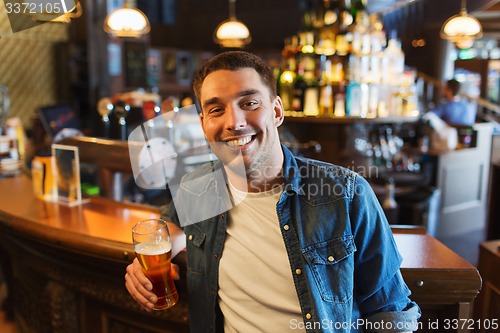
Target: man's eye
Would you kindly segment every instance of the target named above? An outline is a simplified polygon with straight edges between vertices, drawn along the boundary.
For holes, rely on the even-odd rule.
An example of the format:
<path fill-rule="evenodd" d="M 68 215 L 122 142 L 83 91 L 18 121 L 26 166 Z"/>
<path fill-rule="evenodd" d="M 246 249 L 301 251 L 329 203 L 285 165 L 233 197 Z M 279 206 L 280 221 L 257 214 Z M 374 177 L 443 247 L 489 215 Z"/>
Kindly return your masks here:
<path fill-rule="evenodd" d="M 254 108 L 258 106 L 260 104 L 256 101 L 247 101 L 243 103 L 243 107 L 250 108 Z"/>
<path fill-rule="evenodd" d="M 221 108 L 211 108 L 213 109 L 209 109 L 208 112 L 209 115 L 215 115 L 219 114 L 224 110 Z"/>

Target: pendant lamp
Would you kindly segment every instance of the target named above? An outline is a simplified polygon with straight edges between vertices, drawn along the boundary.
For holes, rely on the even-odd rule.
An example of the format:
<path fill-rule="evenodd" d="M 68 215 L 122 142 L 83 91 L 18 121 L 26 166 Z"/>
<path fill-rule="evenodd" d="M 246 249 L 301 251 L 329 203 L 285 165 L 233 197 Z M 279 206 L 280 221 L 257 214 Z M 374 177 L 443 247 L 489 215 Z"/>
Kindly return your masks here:
<path fill-rule="evenodd" d="M 105 19 L 104 24 L 104 31 L 118 37 L 131 37 L 138 38 L 150 31 L 150 24 L 148 19 L 144 13 L 135 7 L 135 1 L 127 0 L 124 7 L 113 10 Z"/>
<path fill-rule="evenodd" d="M 251 38 L 249 29 L 240 21 L 236 19 L 235 12 L 235 4 L 236 0 L 229 0 L 229 18 L 218 25 L 214 33 L 214 42 L 220 45 L 225 48 L 242 48 L 251 42 Z"/>
<path fill-rule="evenodd" d="M 461 9 L 460 13 L 451 17 L 443 24 L 440 35 L 442 39 L 447 39 L 456 44 L 458 48 L 471 48 L 475 39 L 482 37 L 482 27 L 479 21 L 474 17 L 468 14 L 466 8 L 466 0 L 461 0 Z"/>

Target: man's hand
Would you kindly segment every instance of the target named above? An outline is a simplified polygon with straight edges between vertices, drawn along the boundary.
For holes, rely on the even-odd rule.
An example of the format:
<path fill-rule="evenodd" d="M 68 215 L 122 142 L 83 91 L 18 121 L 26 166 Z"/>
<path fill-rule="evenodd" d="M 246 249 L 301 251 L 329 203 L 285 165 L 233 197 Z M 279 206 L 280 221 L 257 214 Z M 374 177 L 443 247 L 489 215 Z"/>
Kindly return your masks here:
<path fill-rule="evenodd" d="M 125 277 L 125 285 L 128 291 L 135 301 L 139 303 L 144 310 L 148 311 L 152 311 L 154 305 L 158 300 L 155 294 L 151 292 L 152 288 L 152 285 L 149 279 L 145 275 L 136 257 L 131 264 L 127 266 Z M 174 280 L 178 280 L 180 279 L 178 266 L 174 264 L 171 264 L 171 273 Z"/>

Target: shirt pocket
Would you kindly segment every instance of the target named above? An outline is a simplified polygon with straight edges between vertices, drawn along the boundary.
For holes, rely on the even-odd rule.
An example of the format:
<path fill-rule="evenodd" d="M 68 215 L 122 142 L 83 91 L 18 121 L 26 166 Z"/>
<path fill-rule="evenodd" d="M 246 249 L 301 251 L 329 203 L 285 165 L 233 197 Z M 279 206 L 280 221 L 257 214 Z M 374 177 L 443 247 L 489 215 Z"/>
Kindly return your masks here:
<path fill-rule="evenodd" d="M 315 283 L 322 298 L 325 302 L 342 303 L 346 303 L 353 297 L 354 275 L 354 254 L 356 247 L 352 236 L 346 236 L 327 241 L 314 244 L 307 247 L 303 250 L 303 254 L 312 273 Z"/>
<path fill-rule="evenodd" d="M 187 269 L 189 273 L 196 275 L 202 275 L 205 270 L 205 253 L 204 249 L 205 245 L 206 235 L 203 231 L 198 225 L 194 224 L 189 226 L 185 228 L 185 232 L 187 237 Z"/>

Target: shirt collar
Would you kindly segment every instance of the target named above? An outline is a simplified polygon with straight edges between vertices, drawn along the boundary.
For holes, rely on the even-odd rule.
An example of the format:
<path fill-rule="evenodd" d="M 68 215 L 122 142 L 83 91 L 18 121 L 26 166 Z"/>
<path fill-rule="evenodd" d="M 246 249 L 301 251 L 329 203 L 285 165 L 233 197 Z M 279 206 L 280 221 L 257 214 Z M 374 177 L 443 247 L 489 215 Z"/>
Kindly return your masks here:
<path fill-rule="evenodd" d="M 283 175 L 285 186 L 283 191 L 288 195 L 294 193 L 299 195 L 303 195 L 304 193 L 301 187 L 300 180 L 300 169 L 297 164 L 296 158 L 291 152 L 291 151 L 282 144 L 281 146 L 283 151 L 284 158 L 283 167 Z"/>

